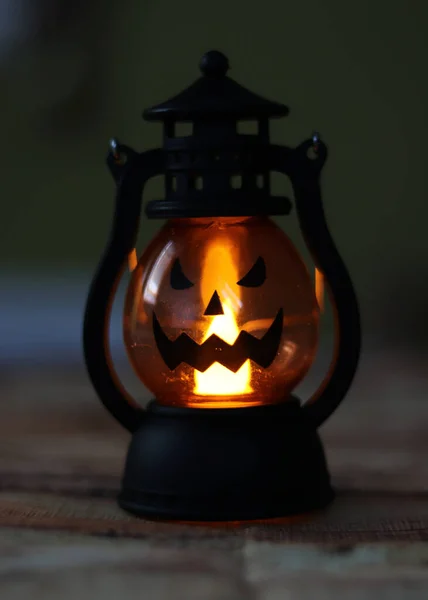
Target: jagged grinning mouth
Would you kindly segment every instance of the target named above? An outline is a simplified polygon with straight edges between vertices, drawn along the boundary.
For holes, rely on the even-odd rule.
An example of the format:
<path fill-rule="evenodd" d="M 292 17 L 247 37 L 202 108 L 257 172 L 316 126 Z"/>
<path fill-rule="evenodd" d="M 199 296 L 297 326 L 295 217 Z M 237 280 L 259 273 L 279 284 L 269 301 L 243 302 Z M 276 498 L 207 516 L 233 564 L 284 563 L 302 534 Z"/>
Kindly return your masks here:
<path fill-rule="evenodd" d="M 233 372 L 237 372 L 246 360 L 250 359 L 262 368 L 267 368 L 271 365 L 277 354 L 283 329 L 283 309 L 281 308 L 266 333 L 259 339 L 245 331 L 241 331 L 233 344 L 229 344 L 214 333 L 201 344 L 196 343 L 187 333 L 181 333 L 176 340 L 170 340 L 163 330 L 154 312 L 153 313 L 153 330 L 157 346 L 163 360 L 170 370 L 175 370 L 182 362 L 203 373 L 213 364 L 217 362 Z"/>

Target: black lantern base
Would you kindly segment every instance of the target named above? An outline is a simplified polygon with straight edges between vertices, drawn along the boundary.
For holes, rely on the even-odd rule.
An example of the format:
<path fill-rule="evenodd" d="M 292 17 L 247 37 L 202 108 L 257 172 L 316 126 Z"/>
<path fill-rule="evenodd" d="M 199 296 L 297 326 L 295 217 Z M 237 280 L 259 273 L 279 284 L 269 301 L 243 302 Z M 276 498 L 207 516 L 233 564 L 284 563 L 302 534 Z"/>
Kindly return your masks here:
<path fill-rule="evenodd" d="M 228 521 L 276 518 L 306 513 L 326 506 L 334 497 L 323 450 L 317 431 L 307 420 L 296 399 L 281 404 L 240 409 L 180 409 L 162 406 L 155 402 L 150 405 L 140 428 L 133 436 L 127 459 L 119 503 L 122 508 L 140 517 L 193 521 Z"/>

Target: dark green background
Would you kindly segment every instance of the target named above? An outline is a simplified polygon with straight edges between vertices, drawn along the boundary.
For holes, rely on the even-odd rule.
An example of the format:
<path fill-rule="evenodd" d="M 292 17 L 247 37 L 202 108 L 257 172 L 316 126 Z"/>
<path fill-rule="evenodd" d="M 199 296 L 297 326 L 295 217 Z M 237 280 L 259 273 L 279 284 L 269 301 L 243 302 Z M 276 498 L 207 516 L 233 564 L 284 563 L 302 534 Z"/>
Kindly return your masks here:
<path fill-rule="evenodd" d="M 421 0 L 380 2 L 329 0 L 243 2 L 220 0 L 214 3 L 129 0 L 120 4 L 95 2 L 94 9 L 68 46 L 60 40 L 41 47 L 29 58 L 22 55 L 2 74 L 0 163 L 2 176 L 1 191 L 0 259 L 4 273 L 24 274 L 83 272 L 92 270 L 104 245 L 112 214 L 114 188 L 103 162 L 111 134 L 137 149 L 151 148 L 161 142 L 160 126 L 145 124 L 140 118 L 142 108 L 166 99 L 193 81 L 202 52 L 215 47 L 228 54 L 232 67 L 230 75 L 254 91 L 290 106 L 291 116 L 272 124 L 272 140 L 293 146 L 318 129 L 331 150 L 323 179 L 325 206 L 331 230 L 357 284 L 365 321 L 373 328 L 379 323 L 386 334 L 412 331 L 415 339 L 426 326 L 428 237 L 425 230 L 428 213 L 428 93 L 427 58 L 428 7 Z M 92 64 L 85 82 L 74 96 L 61 102 L 61 91 L 74 75 L 74 58 L 80 36 L 87 41 Z M 297 240 L 295 217 L 281 221 Z M 275 192 L 290 190 L 287 180 L 274 179 Z M 145 222 L 142 241 L 148 240 L 157 224 Z M 54 109 L 46 109 L 50 96 L 60 98 Z M 161 189 L 158 181 L 149 186 L 150 195 Z"/>

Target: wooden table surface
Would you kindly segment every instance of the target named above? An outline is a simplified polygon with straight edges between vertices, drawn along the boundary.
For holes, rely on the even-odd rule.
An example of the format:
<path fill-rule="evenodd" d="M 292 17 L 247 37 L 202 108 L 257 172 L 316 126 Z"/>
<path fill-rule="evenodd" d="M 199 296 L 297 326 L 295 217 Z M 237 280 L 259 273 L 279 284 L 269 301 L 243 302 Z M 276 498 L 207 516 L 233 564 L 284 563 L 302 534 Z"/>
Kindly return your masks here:
<path fill-rule="evenodd" d="M 0 594 L 1 600 L 75 598 L 188 600 L 199 599 L 227 600 L 350 599 L 374 598 L 381 600 L 428 598 L 428 354 L 380 348 L 365 349 L 359 375 L 347 400 L 322 430 L 332 476 L 339 493 L 334 506 L 306 521 L 290 524 L 246 524 L 239 526 L 206 527 L 152 523 L 130 518 L 114 504 L 128 438 L 98 403 L 81 364 L 6 364 L 0 371 L 1 412 L 0 427 Z"/>

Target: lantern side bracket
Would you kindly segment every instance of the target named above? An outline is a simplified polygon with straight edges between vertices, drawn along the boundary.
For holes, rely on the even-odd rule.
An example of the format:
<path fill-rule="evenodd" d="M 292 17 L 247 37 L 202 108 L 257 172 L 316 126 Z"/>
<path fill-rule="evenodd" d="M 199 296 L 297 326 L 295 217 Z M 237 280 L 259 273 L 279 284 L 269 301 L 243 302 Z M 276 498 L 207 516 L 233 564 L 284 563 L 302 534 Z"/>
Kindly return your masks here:
<path fill-rule="evenodd" d="M 344 398 L 352 382 L 358 366 L 361 342 L 360 319 L 358 304 L 353 285 L 346 267 L 335 245 L 326 222 L 322 201 L 319 180 L 322 168 L 327 158 L 327 146 L 318 138 L 315 152 L 313 139 L 307 140 L 292 150 L 278 146 L 271 146 L 271 168 L 284 174 L 290 178 L 294 192 L 296 209 L 300 227 L 317 269 L 323 274 L 328 285 L 329 295 L 335 312 L 336 337 L 334 355 L 330 369 L 321 385 L 304 406 L 307 417 L 318 427 L 334 412 Z"/>
<path fill-rule="evenodd" d="M 83 344 L 85 361 L 89 376 L 98 395 L 109 412 L 129 431 L 135 431 L 141 423 L 144 412 L 126 391 L 115 371 L 108 343 L 109 323 L 114 296 L 129 255 L 135 246 L 141 210 L 143 188 L 148 179 L 162 173 L 164 169 L 164 152 L 159 149 L 149 151 L 139 154 L 124 146 L 120 147 L 126 151 L 129 158 L 124 165 L 118 165 L 112 152 L 108 155 L 107 163 L 117 183 L 115 210 L 110 238 L 90 288 L 85 311 L 83 331 Z"/>

